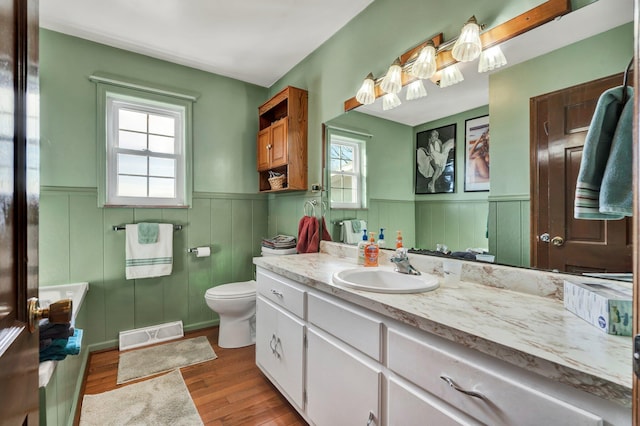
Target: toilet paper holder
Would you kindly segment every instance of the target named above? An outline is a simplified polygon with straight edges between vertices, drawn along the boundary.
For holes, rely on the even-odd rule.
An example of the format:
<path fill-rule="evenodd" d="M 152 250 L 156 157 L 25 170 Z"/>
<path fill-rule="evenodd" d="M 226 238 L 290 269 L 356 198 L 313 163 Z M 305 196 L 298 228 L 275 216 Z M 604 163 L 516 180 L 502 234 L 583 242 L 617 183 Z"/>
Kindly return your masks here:
<path fill-rule="evenodd" d="M 195 247 L 187 249 L 187 252 L 190 253 L 197 253 L 198 251 L 198 249 L 209 248 L 211 247 L 209 246 L 201 246 L 199 247 Z"/>

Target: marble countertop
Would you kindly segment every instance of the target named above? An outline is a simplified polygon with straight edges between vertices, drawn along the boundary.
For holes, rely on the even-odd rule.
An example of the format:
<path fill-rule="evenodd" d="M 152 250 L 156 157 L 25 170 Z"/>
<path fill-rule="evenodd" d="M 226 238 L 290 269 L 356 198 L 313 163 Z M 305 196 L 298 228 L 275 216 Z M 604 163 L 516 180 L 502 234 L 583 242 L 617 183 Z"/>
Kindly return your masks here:
<path fill-rule="evenodd" d="M 440 275 L 440 287 L 433 291 L 415 294 L 387 294 L 361 291 L 332 284 L 332 273 L 358 266 L 354 258 L 339 257 L 323 253 L 253 258 L 256 265 L 373 311 L 488 354 L 546 377 L 629 407 L 631 403 L 632 371 L 631 362 L 632 347 L 631 338 L 606 334 L 565 309 L 561 300 L 465 281 L 445 282 Z M 379 267 L 393 269 L 387 264 Z"/>

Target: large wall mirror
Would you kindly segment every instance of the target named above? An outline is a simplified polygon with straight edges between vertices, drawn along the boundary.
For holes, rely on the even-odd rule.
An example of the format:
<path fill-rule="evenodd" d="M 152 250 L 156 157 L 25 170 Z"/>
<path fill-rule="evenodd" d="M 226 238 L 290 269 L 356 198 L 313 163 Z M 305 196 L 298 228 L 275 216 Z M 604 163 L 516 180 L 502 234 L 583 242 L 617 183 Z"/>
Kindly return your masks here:
<path fill-rule="evenodd" d="M 633 3 L 614 0 L 599 0 L 510 40 L 501 45 L 509 65 L 489 73 L 478 74 L 476 61 L 460 65 L 465 81 L 444 89 L 426 81 L 427 97 L 405 102 L 405 88 L 399 95 L 402 105 L 384 112 L 380 98 L 372 105 L 358 107 L 325 123 L 325 201 L 334 204 L 327 212 L 327 225 L 335 241 L 341 241 L 346 235 L 341 223 L 351 219 L 364 220 L 368 229 L 378 234 L 384 228 L 387 247 L 391 247 L 398 230 L 402 231 L 405 246 L 429 250 L 445 245 L 451 251 L 464 251 L 469 248 L 485 249 L 494 255 L 497 263 L 526 267 L 532 266 L 532 253 L 536 251 L 544 230 L 532 222 L 532 194 L 546 192 L 540 185 L 563 185 L 559 180 L 532 182 L 532 158 L 536 156 L 541 163 L 546 158 L 532 148 L 532 134 L 536 134 L 535 120 L 539 121 L 544 131 L 548 131 L 539 111 L 535 113 L 535 100 L 546 102 L 551 94 L 586 83 L 614 76 L 609 84 L 622 85 L 622 76 L 633 54 Z M 439 189 L 417 190 L 416 181 L 423 174 L 418 166 L 421 147 L 433 130 L 454 139 L 453 152 L 454 164 L 447 167 L 448 179 L 453 180 L 453 191 Z M 486 115 L 489 123 L 489 190 L 464 181 L 470 171 L 465 138 L 472 123 L 484 123 Z M 354 186 L 348 181 L 331 178 L 331 167 L 340 167 L 341 155 L 349 159 L 348 146 L 362 154 L 356 171 L 362 172 L 363 205 L 344 205 L 353 198 L 345 194 Z M 630 267 L 597 267 L 594 271 L 631 272 L 630 220 L 624 230 Z M 561 268 L 549 263 L 536 264 L 534 259 L 533 266 L 577 272 L 590 272 L 589 267 Z M 573 131 L 584 131 L 588 124 L 578 120 L 565 137 L 570 138 Z M 568 194 L 562 203 L 566 207 L 573 204 L 573 194 Z M 572 230 L 562 228 L 562 234 L 558 237 L 567 238 Z M 345 142 L 345 153 L 340 151 L 340 141 Z M 598 235 L 593 236 L 592 245 L 597 244 Z M 331 150 L 331 140 L 339 143 Z M 548 155 L 557 155 L 549 149 Z"/>

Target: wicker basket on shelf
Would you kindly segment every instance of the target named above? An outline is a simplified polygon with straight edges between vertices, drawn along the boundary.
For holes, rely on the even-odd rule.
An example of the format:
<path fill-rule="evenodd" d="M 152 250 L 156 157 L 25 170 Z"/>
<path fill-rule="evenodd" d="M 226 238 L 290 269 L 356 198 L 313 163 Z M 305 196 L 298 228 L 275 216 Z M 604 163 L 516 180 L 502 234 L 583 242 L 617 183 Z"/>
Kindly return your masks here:
<path fill-rule="evenodd" d="M 272 190 L 278 189 L 282 189 L 284 187 L 286 180 L 286 175 L 283 174 L 283 175 L 271 177 L 272 178 L 268 178 L 268 181 Z"/>

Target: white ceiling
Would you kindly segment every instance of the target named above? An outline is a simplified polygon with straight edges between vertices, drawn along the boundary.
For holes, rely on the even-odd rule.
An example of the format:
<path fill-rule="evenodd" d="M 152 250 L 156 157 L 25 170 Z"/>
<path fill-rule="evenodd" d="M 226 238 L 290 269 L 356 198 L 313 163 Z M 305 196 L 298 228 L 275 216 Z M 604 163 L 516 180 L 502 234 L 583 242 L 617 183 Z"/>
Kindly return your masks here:
<path fill-rule="evenodd" d="M 575 11 L 515 38 L 501 45 L 509 66 L 517 64 L 629 22 L 633 21 L 633 2 L 626 0 L 599 0 Z M 406 88 L 399 95 L 402 103 L 399 107 L 383 112 L 381 98 L 371 105 L 358 107 L 358 111 L 408 125 L 414 126 L 489 104 L 488 78 L 490 73 L 477 73 L 478 59 L 472 62 L 459 64 L 465 80 L 453 86 L 440 88 L 428 80 L 424 82 L 428 93 L 427 98 L 405 102 Z M 629 51 L 629 60 L 634 52 Z"/>
<path fill-rule="evenodd" d="M 239 1 L 215 0 L 45 0 L 40 2 L 40 23 L 41 27 L 195 68 L 262 86 L 269 87 L 368 6 L 373 0 L 245 0 Z"/>

